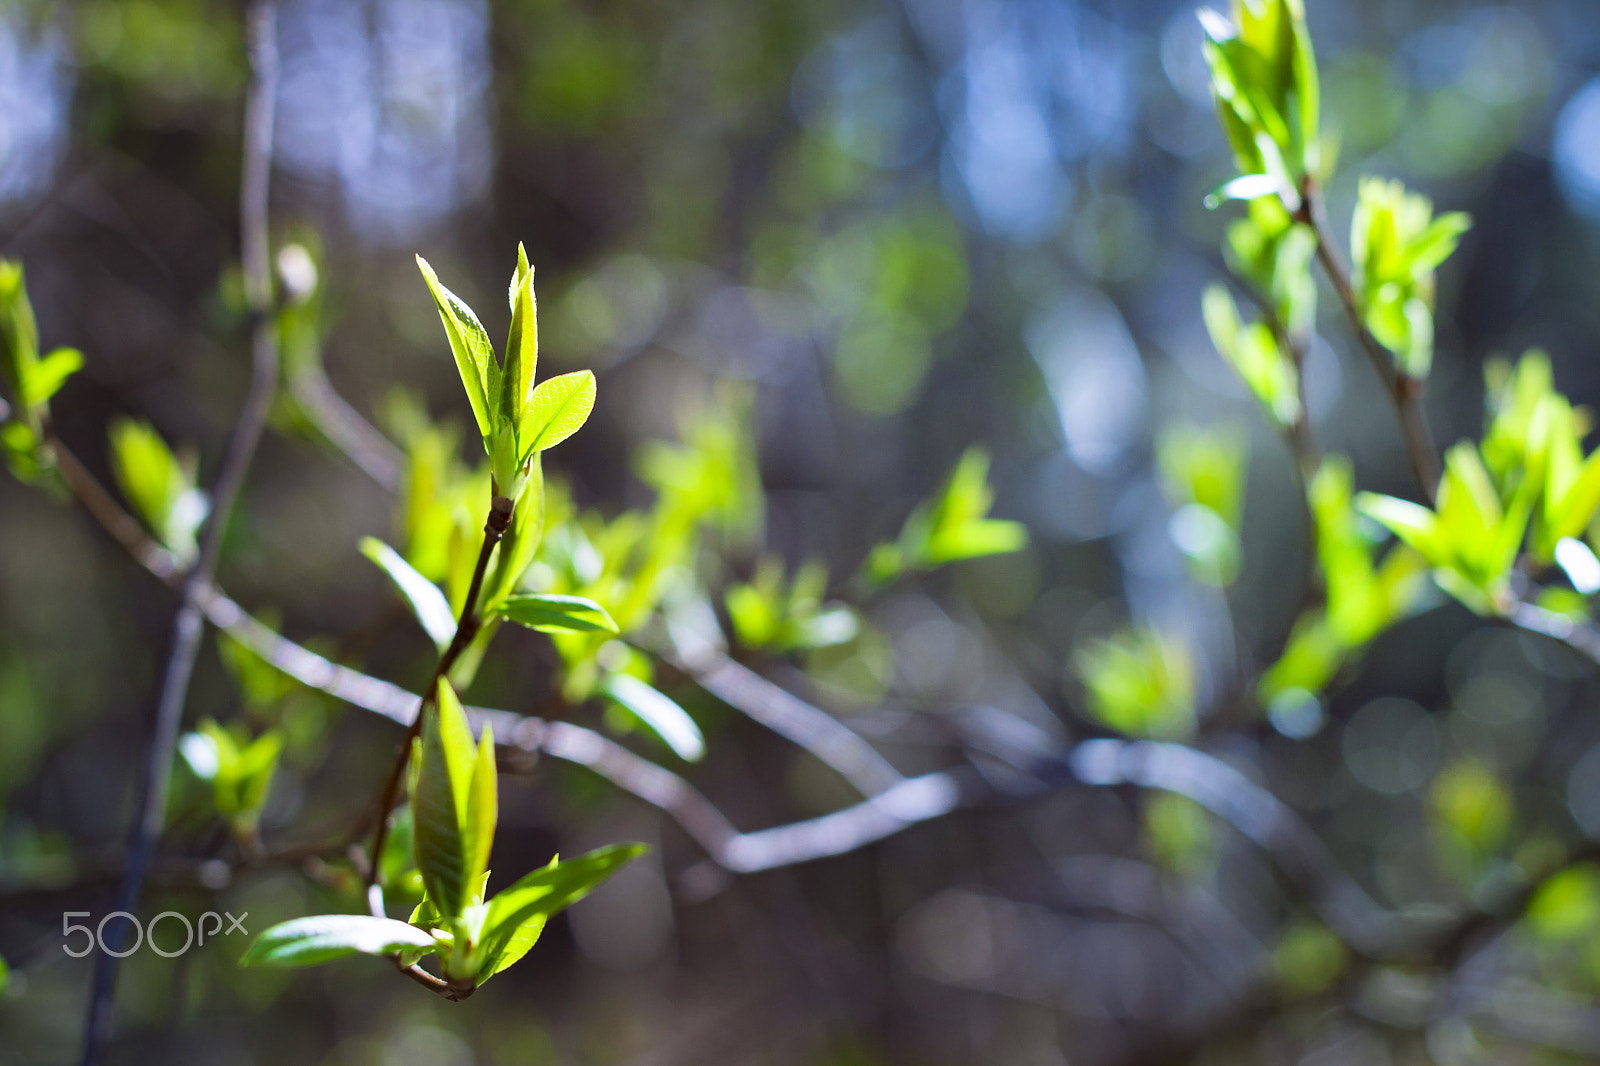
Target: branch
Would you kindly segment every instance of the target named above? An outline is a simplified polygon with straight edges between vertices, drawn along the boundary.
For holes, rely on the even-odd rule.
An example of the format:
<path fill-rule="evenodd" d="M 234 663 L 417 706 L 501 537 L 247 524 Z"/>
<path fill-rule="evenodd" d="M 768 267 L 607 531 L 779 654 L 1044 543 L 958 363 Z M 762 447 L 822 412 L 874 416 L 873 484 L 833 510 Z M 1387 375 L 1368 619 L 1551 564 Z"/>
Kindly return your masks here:
<path fill-rule="evenodd" d="M 421 732 L 427 709 L 435 694 L 440 681 L 445 678 L 482 626 L 477 604 L 491 555 L 503 536 L 512 518 L 514 504 L 512 500 L 496 495 L 493 499 L 484 531 L 484 537 L 452 640 L 439 658 L 431 679 L 417 703 L 417 707 L 374 811 L 377 829 L 365 886 L 374 917 L 384 917 L 381 899 L 382 859 L 388 828 L 389 815 L 395 806 L 414 742 Z M 358 827 L 357 835 L 364 835 L 364 827 Z"/>
<path fill-rule="evenodd" d="M 1395 365 L 1393 357 L 1372 334 L 1363 321 L 1359 303 L 1346 270 L 1337 258 L 1325 226 L 1320 190 L 1308 179 L 1302 193 L 1300 209 L 1295 214 L 1296 219 L 1310 226 L 1315 234 L 1317 258 L 1349 317 L 1361 347 L 1376 371 L 1396 410 L 1409 460 L 1415 477 L 1429 504 L 1435 499 L 1441 474 L 1439 453 L 1433 443 L 1420 401 L 1425 381 L 1402 373 Z"/>
<path fill-rule="evenodd" d="M 673 666 L 695 681 L 701 688 L 743 714 L 808 751 L 848 780 L 864 796 L 878 795 L 904 782 L 906 778 L 861 736 L 829 714 L 741 664 L 706 641 L 687 651 L 679 646 L 656 650 Z"/>
<path fill-rule="evenodd" d="M 405 459 L 400 450 L 345 400 L 334 388 L 320 364 L 312 363 L 289 372 L 286 386 L 307 418 L 340 453 L 378 485 L 392 493 L 399 488 Z"/>
<path fill-rule="evenodd" d="M 268 244 L 268 198 L 277 79 L 275 12 L 270 0 L 254 0 L 246 15 L 251 78 L 246 95 L 241 193 L 241 249 L 245 287 L 252 314 L 252 375 L 250 388 L 212 492 L 212 511 L 202 532 L 198 557 L 185 582 L 184 600 L 176 617 L 147 760 L 139 786 L 136 817 L 130 833 L 129 861 L 116 897 L 116 910 L 133 910 L 163 825 L 179 726 L 203 631 L 200 596 L 212 583 L 224 532 L 264 428 L 277 382 L 278 366 L 275 331 L 270 315 L 271 285 Z M 96 1066 L 110 1037 L 118 956 L 108 951 L 97 954 L 85 1032 L 83 1066 Z"/>

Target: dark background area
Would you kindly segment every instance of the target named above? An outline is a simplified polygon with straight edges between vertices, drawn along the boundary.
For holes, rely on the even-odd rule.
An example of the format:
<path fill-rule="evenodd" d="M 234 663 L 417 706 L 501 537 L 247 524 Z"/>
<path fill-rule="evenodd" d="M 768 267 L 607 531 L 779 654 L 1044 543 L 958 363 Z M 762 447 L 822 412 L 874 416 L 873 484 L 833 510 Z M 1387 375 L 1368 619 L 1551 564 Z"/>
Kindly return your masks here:
<path fill-rule="evenodd" d="M 421 252 L 501 337 L 501 293 L 520 239 L 537 269 L 543 374 L 592 366 L 600 394 L 590 425 L 551 457 L 581 504 L 612 513 L 648 498 L 630 458 L 733 380 L 754 388 L 770 547 L 850 573 L 974 442 L 992 451 L 997 514 L 1029 525 L 1027 551 L 959 565 L 870 603 L 861 658 L 877 681 L 841 711 L 909 774 L 949 762 L 939 726 L 961 709 L 997 707 L 1066 742 L 1089 733 L 1073 651 L 1131 619 L 1182 635 L 1194 652 L 1202 707 L 1287 625 L 1302 543 L 1291 460 L 1209 343 L 1198 311 L 1230 210 L 1201 206 L 1233 166 L 1214 118 L 1192 3 L 1009 0 L 580 2 L 570 0 L 284 0 L 272 204 L 275 235 L 321 249 L 327 372 L 340 393 L 381 426 L 393 388 L 416 391 L 439 420 L 471 421 L 412 253 Z M 113 1062 L 1036 1064 L 1166 1061 L 1151 1049 L 1228 1011 L 1227 965 L 1295 976 L 1315 923 L 1252 843 L 1200 811 L 1162 816 L 1141 791 L 1073 785 L 1028 802 L 958 813 L 840 858 L 734 880 L 707 899 L 681 889 L 701 853 L 659 814 L 583 772 L 550 761 L 534 776 L 504 779 L 496 860 L 511 870 L 621 838 L 650 842 L 652 854 L 553 926 L 526 962 L 464 1005 L 441 1003 L 373 962 L 285 974 L 238 970 L 233 942 L 181 959 L 129 958 Z M 246 71 L 238 6 L 202 0 L 0 1 L 0 254 L 24 261 L 45 344 L 80 347 L 87 363 L 53 404 L 62 437 L 104 477 L 106 420 L 137 413 L 214 472 L 250 375 L 236 287 L 240 111 Z M 1394 176 L 1476 222 L 1439 279 L 1438 353 L 1426 403 L 1440 446 L 1481 433 L 1483 361 L 1543 346 L 1574 404 L 1600 394 L 1600 6 L 1581 0 L 1489 5 L 1307 0 L 1340 167 L 1327 192 L 1333 232 L 1346 235 L 1358 173 Z M 1600 828 L 1600 741 L 1592 677 L 1565 651 L 1442 604 L 1380 637 L 1308 739 L 1250 721 L 1204 743 L 1304 815 L 1345 872 L 1388 909 L 1423 914 L 1472 899 L 1432 813 L 1439 770 L 1465 756 L 1489 766 L 1512 808 L 1493 864 Z M 88 966 L 58 952 L 57 911 L 106 906 L 96 887 L 40 899 L 26 883 L 121 841 L 174 600 L 66 502 L 0 477 L 0 952 L 18 967 L 0 1002 L 0 1060 L 69 1062 L 79 1041 Z M 1600 875 L 1584 875 L 1552 925 L 1521 929 L 1439 1009 L 1406 1015 L 1413 974 L 1242 1022 L 1207 1044 L 1211 1062 L 1472 1063 L 1591 1061 L 1600 1055 Z M 355 541 L 391 529 L 393 499 L 297 427 L 286 406 L 255 463 L 218 575 L 236 600 L 281 619 L 286 634 L 402 684 L 426 680 L 429 650 Z M 1225 594 L 1189 579 L 1153 465 L 1156 434 L 1183 421 L 1239 425 L 1252 441 L 1241 581 Z M 817 761 L 702 697 L 709 756 L 682 771 L 746 830 L 823 813 L 850 799 Z M 1392 411 L 1327 295 L 1307 374 L 1318 443 L 1353 457 L 1360 487 L 1415 497 Z M 295 713 L 331 719 L 332 750 L 289 756 L 266 826 L 332 824 L 369 797 L 393 749 L 387 722 L 305 695 Z M 265 923 L 337 901 L 288 873 L 242 881 L 216 901 Z M 540 646 L 524 634 L 470 696 L 515 708 Z M 187 716 L 232 717 L 240 699 L 208 640 Z"/>

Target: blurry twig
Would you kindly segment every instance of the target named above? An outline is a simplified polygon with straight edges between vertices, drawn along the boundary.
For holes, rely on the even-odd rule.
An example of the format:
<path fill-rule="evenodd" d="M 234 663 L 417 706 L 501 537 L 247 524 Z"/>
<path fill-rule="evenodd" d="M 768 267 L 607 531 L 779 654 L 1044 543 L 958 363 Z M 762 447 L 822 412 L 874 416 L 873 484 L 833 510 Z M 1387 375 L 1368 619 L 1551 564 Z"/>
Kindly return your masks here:
<path fill-rule="evenodd" d="M 819 708 L 736 661 L 706 642 L 692 649 L 676 647 L 661 650 L 669 663 L 695 681 L 701 688 L 743 714 L 808 751 L 847 779 L 864 796 L 874 796 L 905 782 L 905 778 L 859 734 Z"/>
<path fill-rule="evenodd" d="M 404 456 L 396 446 L 343 398 L 333 387 L 320 363 L 313 362 L 296 368 L 286 376 L 287 388 L 305 415 L 339 452 L 373 481 L 392 493 L 400 487 Z"/>
<path fill-rule="evenodd" d="M 276 335 L 270 315 L 271 281 L 269 260 L 268 201 L 277 74 L 274 8 L 269 0 L 254 0 L 246 14 L 250 75 L 246 96 L 240 207 L 242 260 L 246 294 L 252 313 L 251 347 L 253 368 L 250 388 L 212 492 L 212 509 L 202 533 L 198 556 L 184 583 L 184 597 L 176 618 L 147 760 L 140 782 L 126 868 L 116 896 L 115 910 L 133 910 L 163 824 L 180 722 L 203 631 L 201 597 L 211 586 L 225 529 L 266 423 L 278 377 Z M 107 950 L 96 955 L 82 1060 L 84 1066 L 97 1064 L 109 1039 L 119 955 Z"/>
<path fill-rule="evenodd" d="M 1345 268 L 1338 260 L 1326 228 L 1320 191 L 1308 176 L 1301 194 L 1301 206 L 1295 214 L 1296 219 L 1310 226 L 1315 234 L 1317 258 L 1349 317 L 1360 345 L 1375 369 L 1395 408 L 1413 473 L 1430 506 L 1436 497 L 1441 473 L 1439 453 L 1432 440 L 1420 401 L 1425 382 L 1400 372 L 1390 354 L 1372 334 L 1363 321 L 1360 305 Z"/>

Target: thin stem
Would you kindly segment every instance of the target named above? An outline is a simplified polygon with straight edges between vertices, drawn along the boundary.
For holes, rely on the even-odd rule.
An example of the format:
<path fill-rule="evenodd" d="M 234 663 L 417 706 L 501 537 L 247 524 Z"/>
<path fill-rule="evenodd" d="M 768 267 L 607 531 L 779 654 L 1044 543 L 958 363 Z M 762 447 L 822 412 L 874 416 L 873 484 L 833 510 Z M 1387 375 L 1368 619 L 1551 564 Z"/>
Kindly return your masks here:
<path fill-rule="evenodd" d="M 1365 326 L 1359 301 L 1349 279 L 1349 273 L 1338 260 L 1327 232 L 1319 190 L 1308 180 L 1302 194 L 1302 205 L 1295 217 L 1310 226 L 1316 236 L 1318 261 L 1349 317 L 1360 345 L 1376 371 L 1396 410 L 1409 461 L 1418 483 L 1430 505 L 1435 500 L 1441 475 L 1440 457 L 1432 439 L 1420 401 L 1425 381 L 1403 373 L 1395 364 L 1393 356 Z"/>
<path fill-rule="evenodd" d="M 382 857 L 388 831 L 389 815 L 396 803 L 414 742 L 420 736 L 428 708 L 433 702 L 438 685 L 469 645 L 481 626 L 477 603 L 492 552 L 505 533 L 513 513 L 513 500 L 495 495 L 484 530 L 484 538 L 453 638 L 439 659 L 427 687 L 421 695 L 417 711 L 403 740 L 373 813 L 377 828 L 365 884 L 370 908 L 375 916 L 382 917 L 381 894 Z M 358 827 L 358 836 L 365 833 L 365 825 Z"/>
<path fill-rule="evenodd" d="M 213 489 L 213 510 L 202 533 L 199 554 L 185 582 L 184 600 L 176 616 L 147 759 L 138 787 L 137 814 L 130 832 L 129 861 L 117 893 L 115 910 L 130 911 L 135 907 L 163 825 L 179 726 L 205 625 L 200 599 L 211 586 L 225 529 L 263 431 L 275 392 L 278 364 L 275 331 L 270 316 L 271 291 L 268 248 L 268 196 L 278 67 L 275 37 L 275 10 L 270 0 L 254 0 L 246 14 L 251 78 L 246 97 L 241 194 L 241 247 L 246 291 L 252 313 L 252 379 L 246 400 Z M 118 957 L 107 950 L 97 954 L 87 1019 L 82 1064 L 96 1066 L 110 1037 Z"/>

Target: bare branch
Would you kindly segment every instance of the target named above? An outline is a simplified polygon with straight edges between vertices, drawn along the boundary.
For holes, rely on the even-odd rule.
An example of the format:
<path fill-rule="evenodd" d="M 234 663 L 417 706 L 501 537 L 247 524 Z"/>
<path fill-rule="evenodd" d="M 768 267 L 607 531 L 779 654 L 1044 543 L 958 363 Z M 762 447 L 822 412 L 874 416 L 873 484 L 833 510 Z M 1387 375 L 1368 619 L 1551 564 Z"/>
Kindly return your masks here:
<path fill-rule="evenodd" d="M 251 78 L 246 97 L 241 195 L 241 245 L 246 294 L 252 313 L 252 377 L 249 391 L 212 492 L 212 511 L 201 534 L 198 558 L 185 580 L 184 600 L 176 616 L 147 761 L 140 779 L 135 819 L 130 835 L 128 863 L 116 896 L 116 910 L 131 911 L 135 906 L 163 824 L 179 727 L 204 627 L 199 598 L 211 585 L 226 527 L 266 423 L 276 385 L 278 365 L 275 330 L 270 317 L 271 283 L 268 247 L 268 197 L 277 78 L 275 11 L 270 0 L 255 0 L 246 13 Z M 92 1066 L 100 1060 L 110 1035 L 118 954 L 108 951 L 97 953 L 81 1063 Z"/>

